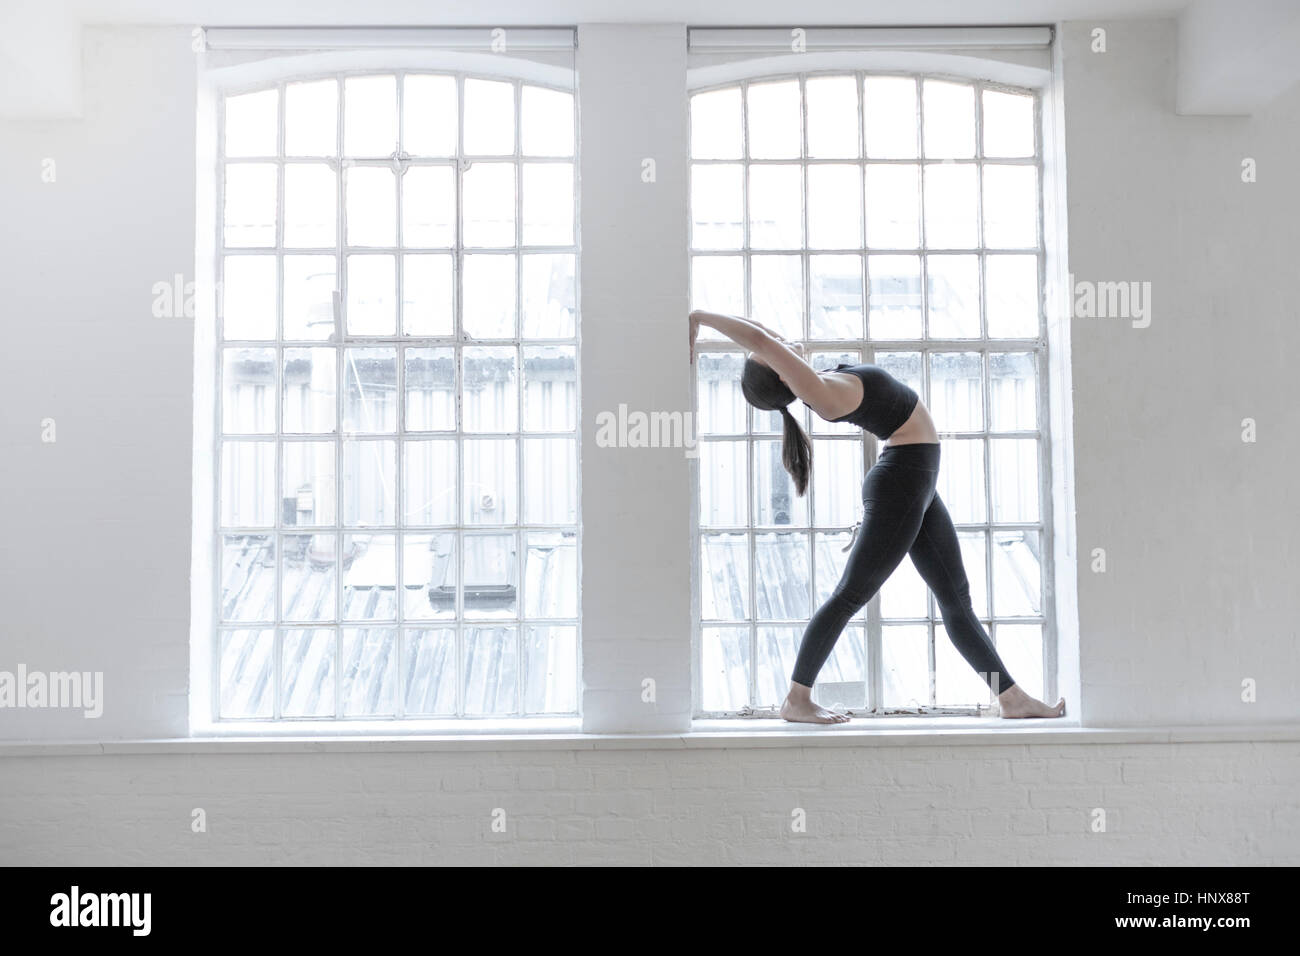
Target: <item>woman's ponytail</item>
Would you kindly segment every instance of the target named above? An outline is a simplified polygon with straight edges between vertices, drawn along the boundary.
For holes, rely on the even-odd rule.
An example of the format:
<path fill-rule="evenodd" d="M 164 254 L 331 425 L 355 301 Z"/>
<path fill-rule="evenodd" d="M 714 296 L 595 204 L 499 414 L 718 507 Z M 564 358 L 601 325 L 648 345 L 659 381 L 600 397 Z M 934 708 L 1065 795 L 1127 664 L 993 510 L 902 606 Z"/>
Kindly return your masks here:
<path fill-rule="evenodd" d="M 812 450 L 810 441 L 797 421 L 785 406 L 780 409 L 783 420 L 783 438 L 782 463 L 793 479 L 797 496 L 805 495 L 810 477 L 812 462 Z"/>

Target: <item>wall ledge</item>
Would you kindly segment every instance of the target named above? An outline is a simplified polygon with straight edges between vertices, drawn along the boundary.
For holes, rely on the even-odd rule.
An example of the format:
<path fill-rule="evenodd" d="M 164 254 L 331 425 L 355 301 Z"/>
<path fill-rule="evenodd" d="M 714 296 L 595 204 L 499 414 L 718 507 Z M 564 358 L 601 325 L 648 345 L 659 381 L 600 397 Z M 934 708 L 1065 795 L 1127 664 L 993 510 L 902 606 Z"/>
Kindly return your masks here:
<path fill-rule="evenodd" d="M 899 723 L 878 727 L 889 719 L 872 719 L 870 729 L 851 724 L 827 728 L 792 727 L 776 720 L 696 721 L 691 732 L 680 734 L 586 734 L 580 733 L 520 734 L 466 733 L 431 736 L 405 735 L 256 736 L 250 737 L 220 736 L 137 740 L 0 742 L 0 758 L 138 755 L 333 753 L 380 753 L 466 751 L 690 750 L 810 747 L 1019 746 L 1079 744 L 1143 744 L 1300 742 L 1300 724 L 1152 726 L 1146 727 L 1082 727 L 1075 725 L 1049 725 L 1047 721 L 1025 721 L 1009 726 L 996 719 L 980 720 L 965 718 L 962 727 L 927 719 L 925 727 L 916 727 L 916 718 L 902 718 Z"/>

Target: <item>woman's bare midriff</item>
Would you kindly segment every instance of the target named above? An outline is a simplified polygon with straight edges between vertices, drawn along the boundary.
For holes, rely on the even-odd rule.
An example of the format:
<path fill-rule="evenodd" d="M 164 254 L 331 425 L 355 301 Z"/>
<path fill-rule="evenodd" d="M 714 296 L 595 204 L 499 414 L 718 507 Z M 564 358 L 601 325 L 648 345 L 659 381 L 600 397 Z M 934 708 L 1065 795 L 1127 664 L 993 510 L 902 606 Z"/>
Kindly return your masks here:
<path fill-rule="evenodd" d="M 896 430 L 882 443 L 882 447 L 921 443 L 938 443 L 939 439 L 932 419 L 924 403 L 919 400 L 906 422 Z"/>

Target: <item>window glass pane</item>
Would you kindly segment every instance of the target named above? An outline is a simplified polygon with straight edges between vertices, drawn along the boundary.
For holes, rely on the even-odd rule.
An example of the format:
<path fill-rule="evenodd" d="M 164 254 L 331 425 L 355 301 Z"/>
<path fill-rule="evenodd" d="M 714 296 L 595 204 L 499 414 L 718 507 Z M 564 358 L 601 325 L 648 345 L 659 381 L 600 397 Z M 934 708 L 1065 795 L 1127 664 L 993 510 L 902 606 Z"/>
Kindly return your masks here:
<path fill-rule="evenodd" d="M 525 617 L 532 619 L 555 619 L 574 618 L 578 615 L 577 592 L 577 552 L 576 533 L 571 531 L 528 532 L 525 565 Z"/>
<path fill-rule="evenodd" d="M 273 715 L 274 701 L 273 670 L 274 629 L 260 629 L 255 630 L 223 631 L 221 635 L 220 683 L 221 689 L 220 716 L 224 718 L 268 718 Z"/>
<path fill-rule="evenodd" d="M 515 330 L 516 284 L 515 278 L 516 260 L 513 255 L 471 254 L 463 256 L 462 281 L 462 325 L 465 333 L 474 338 L 505 338 L 513 335 Z"/>
<path fill-rule="evenodd" d="M 777 82 L 753 83 L 747 87 L 748 152 L 750 157 L 764 159 L 800 157 L 801 151 L 800 89 L 797 79 Z"/>
<path fill-rule="evenodd" d="M 732 87 L 724 89 L 696 94 L 690 99 L 690 132 L 692 157 L 698 159 L 737 159 L 741 157 L 742 148 L 740 87 Z"/>
<path fill-rule="evenodd" d="M 1041 538 L 1036 530 L 1009 530 L 994 532 L 993 567 L 993 609 L 1000 616 L 1036 616 L 1042 614 L 1041 592 L 1042 572 Z"/>
<path fill-rule="evenodd" d="M 407 432 L 453 430 L 456 424 L 455 360 L 453 348 L 407 348 L 405 352 L 405 390 L 406 394 L 405 425 Z"/>
<path fill-rule="evenodd" d="M 575 438 L 524 438 L 523 443 L 524 488 L 525 496 L 524 522 L 531 524 L 568 524 L 576 521 L 577 456 Z"/>
<path fill-rule="evenodd" d="M 223 384 L 222 403 L 223 431 L 227 433 L 273 433 L 276 425 L 276 356 L 274 348 L 228 348 L 223 350 L 222 380 Z"/>
<path fill-rule="evenodd" d="M 803 533 L 772 533 L 755 535 L 754 573 L 755 581 L 755 615 L 758 620 L 807 620 L 810 614 L 809 599 L 809 579 L 810 565 L 807 534 Z"/>
<path fill-rule="evenodd" d="M 789 691 L 790 679 L 803 631 L 802 627 L 778 626 L 761 626 L 756 629 L 757 653 L 755 707 L 780 707 Z M 847 638 L 841 635 L 841 642 Z"/>
<path fill-rule="evenodd" d="M 514 713 L 518 708 L 518 631 L 513 626 L 480 626 L 466 629 L 464 636 L 464 661 L 463 690 L 466 714 L 474 715 L 506 715 Z"/>
<path fill-rule="evenodd" d="M 739 249 L 743 244 L 743 166 L 728 164 L 693 165 L 691 172 L 692 247 L 698 249 Z"/>
<path fill-rule="evenodd" d="M 574 185 L 572 163 L 530 163 L 523 165 L 522 175 L 523 179 L 523 244 L 528 245 L 573 245 Z"/>
<path fill-rule="evenodd" d="M 522 256 L 522 333 L 525 338 L 572 338 L 575 333 L 575 256 L 569 254 L 531 254 Z"/>
<path fill-rule="evenodd" d="M 337 290 L 336 261 L 333 255 L 285 255 L 284 260 L 283 300 L 284 318 L 284 338 L 291 341 L 328 340 L 335 332 L 334 299 Z"/>
<path fill-rule="evenodd" d="M 849 625 L 842 633 L 825 665 L 817 678 L 814 688 L 814 701 L 825 706 L 840 710 L 864 708 L 866 699 L 866 664 L 865 631 L 860 625 Z"/>
<path fill-rule="evenodd" d="M 478 162 L 470 165 L 462 174 L 463 206 L 463 236 L 465 245 L 471 247 L 503 247 L 515 244 L 516 166 L 511 163 Z"/>
<path fill-rule="evenodd" d="M 458 115 L 456 79 L 451 76 L 427 75 L 408 75 L 403 79 L 402 130 L 404 151 L 414 156 L 451 156 L 455 154 L 458 137 Z"/>
<path fill-rule="evenodd" d="M 464 150 L 468 155 L 500 155 L 513 153 L 515 147 L 514 86 L 509 82 L 471 78 L 464 80 Z"/>
<path fill-rule="evenodd" d="M 702 616 L 704 620 L 745 620 L 749 613 L 750 574 L 747 536 L 742 534 L 706 534 L 701 537 Z"/>
<path fill-rule="evenodd" d="M 402 303 L 403 333 L 409 336 L 449 336 L 453 330 L 453 260 L 451 254 L 403 255 L 403 299 Z"/>
<path fill-rule="evenodd" d="M 220 537 L 221 551 L 219 556 L 221 595 L 220 620 L 233 622 L 274 620 L 275 602 L 275 551 L 272 537 L 268 534 L 231 534 Z"/>
<path fill-rule="evenodd" d="M 383 157 L 391 155 L 397 147 L 396 77 L 392 76 L 353 76 L 344 80 L 344 126 L 343 147 L 345 156 L 368 157 Z"/>
<path fill-rule="evenodd" d="M 1038 218 L 1037 169 L 1028 165 L 985 165 L 983 171 L 984 243 L 991 248 L 1030 248 L 1037 245 Z"/>
<path fill-rule="evenodd" d="M 356 166 L 345 170 L 344 179 L 346 203 L 347 241 L 350 246 L 391 246 L 396 243 L 397 195 L 396 177 L 393 169 L 384 167 Z"/>
<path fill-rule="evenodd" d="M 285 165 L 285 210 L 284 243 L 286 247 L 312 248 L 333 247 L 335 243 L 337 194 L 336 174 L 325 164 L 291 163 Z"/>
<path fill-rule="evenodd" d="M 301 718 L 333 716 L 335 712 L 335 661 L 337 650 L 337 636 L 333 629 L 286 629 L 282 635 L 281 684 L 282 715 L 287 718 Z"/>
<path fill-rule="evenodd" d="M 1034 354 L 1025 352 L 990 352 L 990 393 L 989 395 L 991 426 L 996 431 L 1034 430 L 1037 424 L 1037 378 Z"/>
<path fill-rule="evenodd" d="M 224 227 L 224 242 L 227 247 L 269 247 L 275 245 L 278 168 L 270 163 L 232 163 L 226 165 L 226 171 L 223 219 Z"/>
<path fill-rule="evenodd" d="M 974 255 L 930 255 L 926 257 L 929 338 L 978 338 L 980 333 L 979 300 L 979 258 Z"/>
<path fill-rule="evenodd" d="M 973 249 L 978 243 L 976 168 L 973 164 L 934 164 L 925 167 L 924 183 L 925 239 L 928 247 L 934 249 Z"/>
<path fill-rule="evenodd" d="M 994 521 L 1017 522 L 1034 522 L 1039 521 L 1038 442 L 1034 439 L 991 439 L 990 443 L 993 516 Z"/>
<path fill-rule="evenodd" d="M 464 492 L 463 522 L 474 525 L 495 525 L 514 524 L 518 519 L 518 484 L 516 468 L 517 441 L 511 439 L 466 439 L 462 445 L 465 459 L 463 480 Z"/>
<path fill-rule="evenodd" d="M 342 557 L 342 619 L 354 621 L 387 621 L 396 619 L 396 555 L 395 538 L 392 534 L 372 535 L 344 535 Z"/>
<path fill-rule="evenodd" d="M 452 247 L 455 241 L 456 205 L 454 169 L 450 166 L 412 166 L 405 171 L 402 180 L 403 243 L 408 246 L 427 248 Z"/>
<path fill-rule="evenodd" d="M 882 650 L 883 706 L 887 708 L 915 708 L 929 705 L 931 700 L 928 640 L 928 625 L 887 625 L 882 628 L 881 646 Z"/>
<path fill-rule="evenodd" d="M 863 104 L 864 120 L 864 134 L 867 157 L 881 159 L 905 159 L 918 157 L 917 104 L 916 81 L 909 77 L 870 76 L 864 78 Z"/>
<path fill-rule="evenodd" d="M 527 85 L 522 88 L 521 111 L 522 152 L 529 156 L 550 156 L 565 157 L 574 155 L 574 109 L 573 94 L 566 92 Z"/>
<path fill-rule="evenodd" d="M 337 566 L 336 537 L 332 534 L 287 534 L 281 537 L 281 619 L 288 621 L 307 622 L 336 620 L 337 611 Z"/>
<path fill-rule="evenodd" d="M 331 348 L 285 348 L 284 353 L 283 390 L 283 430 L 288 433 L 322 433 L 334 431 L 336 418 L 336 350 Z"/>
<path fill-rule="evenodd" d="M 925 154 L 927 158 L 956 159 L 973 157 L 975 153 L 975 112 L 974 89 L 970 84 L 927 79 L 923 83 L 924 138 Z"/>
<path fill-rule="evenodd" d="M 523 709 L 528 713 L 547 714 L 569 714 L 577 712 L 577 631 L 575 627 L 564 625 L 528 626 L 524 630 L 525 680 Z"/>
<path fill-rule="evenodd" d="M 813 255 L 809 257 L 810 296 L 811 308 L 809 320 L 810 336 L 815 339 L 860 339 L 863 333 L 862 290 L 862 257 L 855 255 Z"/>
<path fill-rule="evenodd" d="M 393 525 L 395 516 L 394 501 L 395 481 L 395 443 L 390 440 L 343 440 L 343 477 L 344 525 L 349 526 Z"/>
<path fill-rule="evenodd" d="M 816 249 L 856 249 L 862 247 L 862 181 L 859 167 L 855 165 L 820 164 L 808 167 L 808 247 Z"/>
<path fill-rule="evenodd" d="M 957 651 L 942 624 L 936 624 L 934 640 L 935 656 L 935 701 L 938 706 L 970 707 L 989 704 L 992 699 L 989 687 Z"/>
<path fill-rule="evenodd" d="M 576 352 L 571 345 L 523 348 L 524 396 L 524 431 L 573 431 L 576 427 L 576 400 L 577 378 Z"/>
<path fill-rule="evenodd" d="M 396 712 L 397 692 L 397 641 L 395 628 L 373 628 L 346 628 L 342 629 L 340 669 L 341 675 L 342 712 L 346 716 L 390 716 Z"/>
<path fill-rule="evenodd" d="M 403 518 L 405 525 L 416 526 L 453 524 L 457 521 L 456 496 L 456 441 L 448 439 L 405 441 L 403 445 Z"/>
<path fill-rule="evenodd" d="M 462 374 L 462 402 L 465 431 L 470 433 L 487 432 L 516 431 L 518 421 L 518 353 L 514 347 L 477 347 L 466 347 L 463 351 L 464 362 Z"/>
<path fill-rule="evenodd" d="M 866 211 L 866 239 L 869 247 L 881 249 L 914 249 L 920 246 L 920 191 L 919 168 L 912 165 L 886 164 L 868 164 L 865 168 Z"/>
<path fill-rule="evenodd" d="M 751 258 L 751 314 L 758 321 L 789 340 L 796 341 L 803 338 L 803 304 L 802 257 L 798 255 L 756 255 Z"/>
<path fill-rule="evenodd" d="M 455 535 L 449 532 L 439 533 L 406 533 L 402 535 L 403 547 L 403 617 L 409 621 L 454 619 L 456 612 L 456 585 L 458 570 Z"/>
<path fill-rule="evenodd" d="M 336 445 L 331 441 L 286 442 L 282 448 L 283 475 L 282 479 L 283 525 L 299 527 L 328 526 L 334 523 L 337 488 L 335 483 Z"/>
<path fill-rule="evenodd" d="M 954 522 L 960 524 L 986 521 L 984 443 L 982 439 L 941 439 L 941 458 L 943 462 L 938 479 L 938 491 Z"/>
<path fill-rule="evenodd" d="M 746 449 L 744 441 L 707 441 L 700 444 L 701 508 L 701 524 L 706 527 L 741 527 L 748 523 Z"/>
<path fill-rule="evenodd" d="M 267 340 L 276 337 L 277 271 L 275 257 L 260 255 L 224 256 L 224 278 L 221 294 L 224 338 L 228 340 Z"/>
<path fill-rule="evenodd" d="M 378 433 L 391 432 L 396 429 L 397 414 L 396 387 L 396 350 L 392 348 L 351 348 L 344 351 L 344 413 L 343 428 L 345 432 Z"/>
<path fill-rule="evenodd" d="M 347 332 L 353 335 L 393 335 L 396 329 L 396 273 L 394 256 L 389 255 L 352 255 L 347 257 Z"/>
<path fill-rule="evenodd" d="M 405 688 L 405 711 L 407 715 L 450 716 L 456 712 L 456 650 L 455 631 L 450 629 L 422 628 L 406 630 L 403 669 L 403 684 Z"/>
<path fill-rule="evenodd" d="M 869 333 L 875 340 L 920 339 L 923 333 L 922 313 L 921 258 L 917 256 L 873 255 L 868 257 L 867 266 L 870 279 L 870 298 Z"/>
<path fill-rule="evenodd" d="M 224 441 L 222 445 L 221 522 L 224 527 L 264 527 L 274 525 L 275 465 L 275 444 L 271 441 Z"/>
<path fill-rule="evenodd" d="M 1014 624 L 1000 623 L 995 626 L 995 641 L 1000 656 L 1017 684 L 1031 696 L 1041 699 L 1045 696 L 1043 651 L 1043 633 L 1041 624 Z"/>
<path fill-rule="evenodd" d="M 1034 100 L 1032 96 L 987 89 L 982 94 L 983 147 L 985 155 L 991 157 L 1028 157 L 1034 154 L 1035 131 L 1034 124 Z"/>
<path fill-rule="evenodd" d="M 863 449 L 861 440 L 815 439 L 813 443 L 813 469 L 812 484 L 815 523 L 817 527 L 836 528 L 848 528 L 860 518 L 862 509 Z"/>
<path fill-rule="evenodd" d="M 467 534 L 462 537 L 464 577 L 464 610 L 466 617 L 481 618 L 514 618 L 517 614 L 519 581 L 517 547 L 517 538 L 514 532 L 505 533 Z"/>
<path fill-rule="evenodd" d="M 795 491 L 793 480 L 782 464 L 782 441 L 759 440 L 754 442 L 754 467 L 755 525 L 760 526 L 787 526 L 802 527 L 808 524 L 807 498 L 798 496 Z"/>
<path fill-rule="evenodd" d="M 704 309 L 725 314 L 745 314 L 745 303 L 744 260 L 738 256 L 693 256 L 691 266 L 691 300 L 692 308 Z M 698 341 L 721 340 L 724 336 L 711 329 L 702 327 Z"/>
<path fill-rule="evenodd" d="M 945 352 L 930 353 L 930 407 L 937 429 L 942 432 L 977 431 L 983 427 L 983 366 L 981 353 L 975 352 Z"/>
<path fill-rule="evenodd" d="M 1037 257 L 1032 255 L 989 255 L 986 259 L 986 311 L 989 336 L 995 338 L 1032 338 L 1039 334 L 1038 291 L 1038 272 Z"/>
<path fill-rule="evenodd" d="M 287 156 L 333 156 L 337 154 L 338 96 L 338 84 L 334 79 L 291 84 L 286 85 L 285 130 L 285 151 Z"/>
<path fill-rule="evenodd" d="M 822 158 L 850 158 L 860 156 L 858 138 L 858 103 L 855 77 L 849 76 L 818 76 L 807 78 L 805 92 L 807 115 L 808 156 Z"/>
<path fill-rule="evenodd" d="M 224 145 L 225 155 L 231 157 L 272 157 L 277 154 L 278 90 L 273 89 L 263 91 L 227 97 L 225 101 L 225 126 Z"/>
<path fill-rule="evenodd" d="M 721 712 L 736 711 L 748 705 L 749 699 L 750 635 L 749 628 L 720 627 L 705 627 L 701 635 L 701 706 L 705 712 Z"/>
<path fill-rule="evenodd" d="M 802 174 L 798 165 L 762 165 L 749 167 L 749 222 L 751 247 L 758 249 L 798 249 L 802 243 Z"/>

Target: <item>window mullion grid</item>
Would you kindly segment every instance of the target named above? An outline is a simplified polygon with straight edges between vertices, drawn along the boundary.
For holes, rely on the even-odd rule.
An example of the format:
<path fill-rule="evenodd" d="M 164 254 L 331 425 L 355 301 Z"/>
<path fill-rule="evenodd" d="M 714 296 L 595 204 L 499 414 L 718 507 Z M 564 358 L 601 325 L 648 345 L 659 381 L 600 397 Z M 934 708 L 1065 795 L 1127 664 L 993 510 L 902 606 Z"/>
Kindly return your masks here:
<path fill-rule="evenodd" d="M 284 237 L 285 187 L 287 179 L 286 157 L 286 83 L 277 85 L 277 199 L 275 264 L 276 268 L 276 327 L 275 368 L 273 376 L 275 419 L 274 464 L 275 472 L 271 483 L 276 492 L 274 499 L 274 529 L 272 535 L 272 553 L 274 561 L 274 606 L 271 617 L 275 622 L 272 632 L 272 715 L 275 720 L 282 716 L 281 685 L 282 629 L 280 625 L 283 606 L 284 531 L 283 522 L 283 505 L 285 490 L 281 485 L 284 479 L 284 411 L 283 407 L 285 354 L 284 345 Z"/>
<path fill-rule="evenodd" d="M 750 425 L 746 439 L 746 496 L 748 511 L 746 538 L 748 573 L 747 641 L 750 652 L 747 676 L 747 702 L 751 707 L 755 705 L 757 697 L 757 622 L 758 612 L 756 569 L 756 539 L 755 528 L 757 513 L 755 485 L 758 465 L 754 431 L 755 409 L 746 408 Z M 750 226 L 750 158 L 748 131 L 748 95 L 749 83 L 743 81 L 740 86 L 742 191 L 742 300 L 745 316 L 752 316 L 752 256 Z"/>
<path fill-rule="evenodd" d="M 1041 437 L 1050 434 L 1050 406 L 1045 303 L 1046 255 L 1045 186 L 1042 95 L 1033 98 L 1034 156 L 1036 169 L 1037 209 L 1037 267 L 1038 291 L 1036 301 L 1039 324 L 1039 346 L 1034 350 L 1038 392 L 1038 451 L 1040 486 L 1040 611 L 1045 621 L 1041 631 L 1045 700 L 1050 701 L 1059 694 L 1057 669 L 1059 658 L 1058 633 L 1055 609 L 1054 550 L 1051 546 L 1054 524 L 1050 442 Z"/>
<path fill-rule="evenodd" d="M 345 252 L 346 213 L 344 179 L 344 104 L 346 88 L 345 77 L 339 74 L 336 78 L 338 92 L 336 98 L 336 266 L 337 304 L 335 310 L 335 436 L 335 493 L 336 499 L 333 534 L 335 623 L 334 627 L 334 720 L 342 715 L 342 677 L 343 665 L 342 642 L 343 543 L 345 474 L 344 437 L 344 416 L 346 401 L 345 353 L 347 342 L 347 259 Z"/>
<path fill-rule="evenodd" d="M 812 300 L 811 291 L 810 232 L 809 213 L 809 156 L 807 98 L 807 75 L 801 75 L 797 77 L 800 105 L 800 164 L 802 217 L 801 277 L 803 284 L 801 342 L 809 342 L 812 330 L 811 315 Z M 816 492 L 814 483 L 810 480 L 807 489 L 807 529 L 804 533 L 808 554 L 808 607 L 812 609 L 816 594 L 816 540 Z M 812 431 L 810 416 L 808 421 L 809 441 L 815 443 Z M 758 661 L 755 656 L 752 669 L 757 680 Z"/>
<path fill-rule="evenodd" d="M 976 217 L 978 252 L 977 287 L 977 305 L 981 340 L 982 402 L 986 513 L 987 528 L 984 532 L 985 590 L 990 636 L 996 647 L 996 628 L 994 624 L 993 587 L 994 564 L 993 559 L 993 492 L 991 480 L 992 432 L 992 366 L 987 321 L 985 277 L 987 266 L 987 252 L 984 219 L 983 187 L 985 167 L 983 109 L 983 84 L 976 82 L 973 86 L 975 117 Z"/>
<path fill-rule="evenodd" d="M 466 524 L 464 483 L 465 455 L 463 404 L 463 289 L 462 276 L 464 264 L 463 219 L 463 194 L 465 113 L 464 108 L 464 74 L 457 74 L 455 81 L 457 93 L 457 135 L 454 170 L 455 214 L 453 262 L 453 317 L 455 340 L 453 355 L 454 406 L 456 437 L 456 457 L 455 478 L 457 524 L 454 532 L 457 570 L 456 576 L 454 636 L 455 644 L 455 713 L 459 718 L 466 715 L 464 670 L 466 662 L 464 612 L 466 549 L 469 539 L 465 533 Z"/>
<path fill-rule="evenodd" d="M 405 559 L 404 466 L 406 453 L 405 434 L 405 351 L 403 335 L 406 328 L 404 294 L 405 244 L 404 183 L 407 166 L 404 159 L 404 101 L 406 74 L 399 71 L 396 75 L 397 138 L 394 147 L 394 158 L 397 240 L 398 249 L 394 254 L 395 296 L 395 329 L 397 337 L 395 348 L 395 402 L 396 434 L 394 464 L 394 526 L 393 539 L 395 563 L 394 614 L 396 623 L 393 641 L 396 669 L 396 698 L 393 711 L 396 719 L 405 718 L 406 680 L 404 667 L 406 636 L 404 624 L 405 575 Z"/>
<path fill-rule="evenodd" d="M 517 370 L 517 382 L 515 390 L 516 410 L 516 426 L 521 436 L 513 439 L 515 446 L 517 527 L 513 530 L 516 543 L 515 571 L 517 579 L 514 637 L 516 657 L 515 678 L 516 682 L 515 715 L 523 714 L 526 660 L 523 641 L 526 579 L 525 569 L 527 536 L 524 531 L 527 502 L 524 478 L 524 432 L 523 399 L 525 386 L 522 317 L 522 283 L 523 201 L 522 100 L 522 83 L 514 80 L 512 87 L 513 156 L 515 184 L 515 226 L 513 263 L 515 282 L 514 311 L 514 358 Z"/>
<path fill-rule="evenodd" d="M 223 346 L 225 339 L 225 310 L 224 291 L 215 291 L 214 373 L 215 393 L 213 428 L 217 450 L 213 464 L 213 544 L 211 549 L 213 574 L 211 583 L 213 616 L 212 643 L 207 656 L 210 662 L 209 689 L 210 700 L 209 717 L 214 723 L 220 719 L 220 696 L 221 652 L 224 633 L 221 628 L 224 602 L 222 575 L 224 551 L 221 504 L 225 444 L 223 432 L 224 377 Z M 227 166 L 225 158 L 225 124 L 226 97 L 218 97 L 217 124 L 219 173 L 216 200 L 217 206 L 215 246 L 218 260 L 219 290 L 224 290 L 225 268 L 224 211 Z"/>

